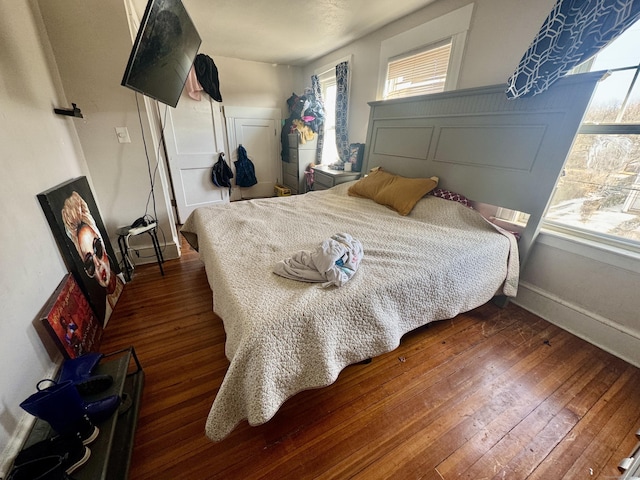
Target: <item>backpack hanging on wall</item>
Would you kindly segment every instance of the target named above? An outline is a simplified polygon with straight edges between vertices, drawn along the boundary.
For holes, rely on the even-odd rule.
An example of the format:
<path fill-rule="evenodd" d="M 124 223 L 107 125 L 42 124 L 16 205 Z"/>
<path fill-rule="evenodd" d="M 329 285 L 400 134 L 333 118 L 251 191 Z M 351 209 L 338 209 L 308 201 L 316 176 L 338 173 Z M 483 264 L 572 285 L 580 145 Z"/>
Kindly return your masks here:
<path fill-rule="evenodd" d="M 236 170 L 236 185 L 240 187 L 250 187 L 258 183 L 255 174 L 255 169 L 254 165 L 248 157 L 246 150 L 242 145 L 238 145 L 238 160 L 234 162 Z"/>
<path fill-rule="evenodd" d="M 214 165 L 211 172 L 211 178 L 213 183 L 218 187 L 225 188 L 229 188 L 229 195 L 231 195 L 231 180 L 234 176 L 232 171 L 230 167 L 224 158 L 224 153 L 220 153 L 217 161 Z"/>

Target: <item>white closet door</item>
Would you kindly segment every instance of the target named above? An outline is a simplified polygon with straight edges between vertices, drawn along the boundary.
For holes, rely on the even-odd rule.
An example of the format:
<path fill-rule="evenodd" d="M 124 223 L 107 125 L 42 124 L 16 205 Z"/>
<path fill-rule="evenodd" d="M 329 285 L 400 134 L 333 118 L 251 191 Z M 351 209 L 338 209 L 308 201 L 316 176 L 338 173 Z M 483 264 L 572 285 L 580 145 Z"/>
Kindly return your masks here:
<path fill-rule="evenodd" d="M 258 183 L 250 188 L 235 187 L 235 178 L 232 182 L 235 188 L 231 199 L 269 197 L 274 195 L 274 185 L 281 179 L 280 160 L 280 133 L 281 113 L 280 109 L 245 107 L 230 107 L 224 106 L 224 113 L 226 120 L 231 161 L 237 161 L 237 147 L 242 144 L 247 151 L 249 158 L 254 165 Z"/>

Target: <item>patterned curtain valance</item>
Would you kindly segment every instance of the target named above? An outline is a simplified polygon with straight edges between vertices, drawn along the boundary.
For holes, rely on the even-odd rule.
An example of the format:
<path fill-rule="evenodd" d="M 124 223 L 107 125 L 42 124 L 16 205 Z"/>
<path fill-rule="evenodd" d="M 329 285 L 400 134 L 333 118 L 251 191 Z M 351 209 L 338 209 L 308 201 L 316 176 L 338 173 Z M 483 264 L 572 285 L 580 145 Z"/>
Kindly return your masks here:
<path fill-rule="evenodd" d="M 508 79 L 507 97 L 512 98 L 531 96 L 543 92 L 573 68 L 587 60 L 623 32 L 640 18 L 640 0 L 558 0 L 543 25 L 540 31 L 521 60 L 513 75 Z"/>

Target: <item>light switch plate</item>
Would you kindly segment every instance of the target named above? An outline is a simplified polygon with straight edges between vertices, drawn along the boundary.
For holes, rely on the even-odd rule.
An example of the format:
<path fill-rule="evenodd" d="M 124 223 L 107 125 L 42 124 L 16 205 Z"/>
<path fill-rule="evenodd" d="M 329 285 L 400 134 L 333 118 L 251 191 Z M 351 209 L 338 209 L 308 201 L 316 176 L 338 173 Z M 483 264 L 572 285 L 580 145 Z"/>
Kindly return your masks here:
<path fill-rule="evenodd" d="M 131 143 L 131 140 L 128 131 L 127 127 L 115 127 L 115 129 L 117 137 L 119 143 Z"/>

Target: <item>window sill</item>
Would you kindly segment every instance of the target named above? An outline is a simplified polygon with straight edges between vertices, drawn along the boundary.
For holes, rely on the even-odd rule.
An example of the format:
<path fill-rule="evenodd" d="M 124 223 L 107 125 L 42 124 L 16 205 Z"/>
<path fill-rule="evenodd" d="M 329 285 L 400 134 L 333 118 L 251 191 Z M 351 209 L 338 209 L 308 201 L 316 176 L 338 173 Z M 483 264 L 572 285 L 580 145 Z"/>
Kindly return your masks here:
<path fill-rule="evenodd" d="M 554 230 L 548 227 L 543 227 L 536 241 L 543 245 L 552 247 L 603 263 L 636 273 L 640 273 L 640 253 L 630 250 L 599 242 L 589 239 Z"/>

